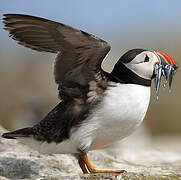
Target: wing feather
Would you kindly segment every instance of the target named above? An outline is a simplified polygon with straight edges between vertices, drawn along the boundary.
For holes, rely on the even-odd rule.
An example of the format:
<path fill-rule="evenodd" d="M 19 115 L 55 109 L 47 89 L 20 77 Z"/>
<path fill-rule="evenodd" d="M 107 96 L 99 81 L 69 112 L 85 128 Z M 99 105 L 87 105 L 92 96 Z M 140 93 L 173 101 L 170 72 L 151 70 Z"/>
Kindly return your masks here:
<path fill-rule="evenodd" d="M 5 30 L 9 31 L 10 36 L 20 44 L 26 47 L 30 48 L 34 50 L 54 53 L 58 53 L 54 66 L 55 81 L 59 84 L 63 82 L 73 82 L 77 83 L 81 85 L 87 85 L 89 81 L 94 79 L 95 72 L 98 72 L 101 68 L 101 63 L 104 58 L 110 49 L 110 45 L 106 42 L 92 35 L 85 32 L 60 23 L 37 17 L 27 15 L 15 14 L 5 14 L 3 20 L 4 25 L 5 23 Z"/>

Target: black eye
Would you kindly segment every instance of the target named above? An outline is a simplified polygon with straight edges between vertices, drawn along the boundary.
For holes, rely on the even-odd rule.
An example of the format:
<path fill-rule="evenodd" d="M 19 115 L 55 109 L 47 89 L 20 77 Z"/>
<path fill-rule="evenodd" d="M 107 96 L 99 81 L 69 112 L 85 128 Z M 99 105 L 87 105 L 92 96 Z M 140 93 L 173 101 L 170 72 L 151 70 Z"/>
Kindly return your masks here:
<path fill-rule="evenodd" d="M 149 57 L 146 55 L 144 62 L 149 62 Z"/>

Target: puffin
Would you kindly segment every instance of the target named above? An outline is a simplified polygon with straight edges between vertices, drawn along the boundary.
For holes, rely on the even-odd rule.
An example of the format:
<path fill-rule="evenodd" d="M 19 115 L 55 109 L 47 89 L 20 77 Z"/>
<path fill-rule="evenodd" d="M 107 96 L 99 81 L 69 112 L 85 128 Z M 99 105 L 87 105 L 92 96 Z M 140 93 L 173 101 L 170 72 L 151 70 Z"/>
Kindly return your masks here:
<path fill-rule="evenodd" d="M 124 170 L 99 170 L 94 167 L 89 160 L 87 153 L 90 151 L 103 148 L 128 136 L 140 126 L 146 114 L 150 102 L 151 80 L 155 79 L 155 85 L 157 96 L 158 94 L 162 75 L 165 83 L 171 87 L 173 77 L 179 65 L 171 57 L 163 53 L 145 49 L 132 49 L 123 54 L 115 64 L 112 72 L 108 73 L 101 66 L 102 62 L 110 50 L 110 45 L 105 41 L 91 34 L 64 24 L 38 17 L 20 14 L 4 14 L 3 22 L 6 27 L 3 28 L 9 32 L 9 36 L 20 44 L 31 49 L 42 52 L 48 52 L 57 54 L 54 64 L 54 79 L 58 86 L 59 102 L 40 122 L 33 126 L 20 129 L 2 134 L 2 138 L 12 139 L 16 139 L 26 145 L 42 153 L 49 154 L 55 153 L 58 154 L 73 154 L 77 159 L 83 173 L 124 173 Z"/>

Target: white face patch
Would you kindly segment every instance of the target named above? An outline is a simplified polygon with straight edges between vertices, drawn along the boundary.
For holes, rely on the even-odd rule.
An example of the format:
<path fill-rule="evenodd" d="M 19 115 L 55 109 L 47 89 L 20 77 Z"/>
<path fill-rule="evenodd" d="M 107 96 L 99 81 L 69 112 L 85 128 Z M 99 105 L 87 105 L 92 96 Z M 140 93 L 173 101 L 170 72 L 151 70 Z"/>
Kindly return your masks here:
<path fill-rule="evenodd" d="M 156 62 L 159 62 L 158 58 L 155 53 L 149 51 L 145 51 L 143 52 L 138 55 L 130 62 L 126 64 L 124 64 L 124 65 L 136 74 L 141 77 L 145 79 L 146 79 L 150 80 L 152 77 L 154 69 L 154 66 Z"/>

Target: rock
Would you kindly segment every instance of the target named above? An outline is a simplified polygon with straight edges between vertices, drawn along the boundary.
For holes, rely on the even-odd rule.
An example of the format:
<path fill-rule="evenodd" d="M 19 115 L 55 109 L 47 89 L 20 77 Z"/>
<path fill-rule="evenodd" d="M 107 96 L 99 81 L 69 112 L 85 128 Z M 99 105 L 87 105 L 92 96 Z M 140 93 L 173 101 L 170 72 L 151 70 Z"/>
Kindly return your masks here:
<path fill-rule="evenodd" d="M 23 179 L 28 180 L 32 179 L 33 180 L 96 180 L 108 179 L 111 180 L 132 180 L 143 179 L 147 180 L 158 179 L 158 180 L 167 179 L 174 180 L 181 179 L 181 156 L 180 152 L 167 152 L 155 150 L 149 147 L 148 149 L 143 146 L 139 149 L 139 147 L 135 147 L 128 151 L 128 145 L 117 144 L 112 147 L 97 151 L 93 151 L 89 153 L 89 158 L 94 165 L 98 168 L 103 169 L 124 169 L 128 172 L 121 175 L 113 174 L 97 174 L 83 175 L 78 165 L 77 160 L 73 156 L 69 155 L 44 155 L 37 152 L 26 147 L 15 140 L 7 140 L 0 137 L 0 180 L 18 180 Z M 0 134 L 6 131 L 0 127 Z M 134 141 L 130 142 L 133 143 Z"/>

